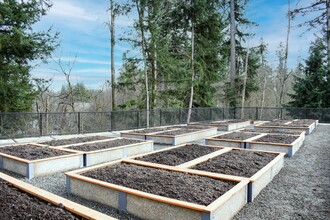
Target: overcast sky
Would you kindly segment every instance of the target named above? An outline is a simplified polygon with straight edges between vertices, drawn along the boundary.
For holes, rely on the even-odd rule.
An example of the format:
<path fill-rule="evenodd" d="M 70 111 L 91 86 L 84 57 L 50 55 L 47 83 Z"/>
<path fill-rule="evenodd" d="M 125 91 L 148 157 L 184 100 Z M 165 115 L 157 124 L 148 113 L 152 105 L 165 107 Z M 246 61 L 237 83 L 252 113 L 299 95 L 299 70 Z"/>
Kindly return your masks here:
<path fill-rule="evenodd" d="M 52 25 L 54 31 L 60 32 L 60 41 L 61 45 L 53 55 L 53 59 L 57 61 L 60 58 L 64 67 L 75 61 L 71 74 L 71 78 L 74 83 L 81 82 L 90 88 L 101 88 L 105 81 L 110 79 L 110 52 L 109 31 L 105 23 L 108 18 L 106 10 L 109 6 L 109 1 L 105 0 L 53 0 L 53 6 L 47 15 L 43 17 L 41 21 L 34 26 L 38 30 L 45 30 Z M 247 17 L 260 25 L 250 30 L 256 34 L 250 41 L 250 46 L 256 45 L 262 37 L 268 45 L 269 52 L 267 58 L 270 63 L 274 68 L 277 64 L 276 50 L 281 42 L 285 42 L 287 27 L 287 21 L 286 17 L 287 9 L 287 0 L 250 0 L 246 12 Z M 289 46 L 289 59 L 288 64 L 290 68 L 294 68 L 298 62 L 307 57 L 308 48 L 310 43 L 314 38 L 313 32 L 308 32 L 301 36 L 304 30 L 295 28 L 291 31 Z M 59 90 L 65 81 L 64 75 L 58 71 L 60 67 L 51 60 L 48 64 L 42 64 L 35 67 L 32 73 L 34 77 L 44 78 L 48 79 L 53 78 L 52 90 Z M 116 19 L 116 36 L 125 36 L 125 32 L 133 23 L 133 17 L 122 16 Z M 115 62 L 117 73 L 121 65 L 122 53 L 130 48 L 130 46 L 117 40 L 115 54 Z M 293 25 L 303 21 L 304 18 L 297 18 Z M 297 0 L 291 0 L 291 7 L 294 8 L 296 4 Z M 301 4 L 306 5 L 313 0 L 303 0 Z"/>

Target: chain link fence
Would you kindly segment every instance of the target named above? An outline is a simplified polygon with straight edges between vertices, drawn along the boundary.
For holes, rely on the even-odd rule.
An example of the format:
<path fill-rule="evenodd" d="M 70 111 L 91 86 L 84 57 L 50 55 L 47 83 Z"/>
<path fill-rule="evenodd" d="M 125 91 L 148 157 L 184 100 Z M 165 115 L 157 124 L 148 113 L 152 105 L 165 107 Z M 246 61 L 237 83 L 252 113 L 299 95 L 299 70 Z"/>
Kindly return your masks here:
<path fill-rule="evenodd" d="M 53 135 L 100 132 L 124 130 L 143 128 L 147 127 L 146 121 L 147 115 L 147 110 L 129 110 L 125 111 L 97 112 L 78 112 L 56 113 L 0 113 L 0 139 Z M 237 107 L 235 108 L 193 108 L 191 112 L 191 122 L 204 121 L 214 121 L 226 119 L 241 119 L 260 120 L 283 119 L 317 119 L 321 122 L 326 123 L 330 123 L 330 108 L 307 108 L 275 108 L 245 107 L 244 109 Z M 188 109 L 154 109 L 149 111 L 150 123 L 150 127 L 180 124 L 187 124 Z"/>

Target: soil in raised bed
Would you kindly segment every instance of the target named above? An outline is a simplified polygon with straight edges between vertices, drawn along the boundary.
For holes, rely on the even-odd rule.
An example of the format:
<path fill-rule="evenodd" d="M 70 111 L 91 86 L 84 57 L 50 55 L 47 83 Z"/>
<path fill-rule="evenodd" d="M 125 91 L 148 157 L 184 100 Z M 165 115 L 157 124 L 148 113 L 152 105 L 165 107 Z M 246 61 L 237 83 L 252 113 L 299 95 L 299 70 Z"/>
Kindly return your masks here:
<path fill-rule="evenodd" d="M 293 127 L 304 127 L 302 128 L 306 127 L 307 128 L 310 124 L 305 123 L 295 122 L 296 123 L 291 123 L 287 125 L 284 126 Z"/>
<path fill-rule="evenodd" d="M 209 124 L 218 124 L 225 125 L 233 123 L 237 123 L 246 121 L 248 120 L 234 119 L 228 119 L 230 120 L 225 120 L 212 122 Z"/>
<path fill-rule="evenodd" d="M 303 123 L 308 125 L 308 126 L 316 122 L 316 120 L 312 119 L 300 119 L 292 122 L 293 123 Z"/>
<path fill-rule="evenodd" d="M 72 144 L 88 142 L 100 140 L 111 139 L 115 138 L 116 137 L 98 136 L 92 136 L 88 137 L 82 137 L 66 139 L 53 140 L 45 142 L 40 143 L 43 144 L 51 146 L 59 146 Z"/>
<path fill-rule="evenodd" d="M 283 121 L 285 122 L 279 122 L 274 121 L 270 122 L 266 122 L 260 125 L 261 126 L 286 126 L 284 125 L 288 122 Z"/>
<path fill-rule="evenodd" d="M 16 146 L 11 146 L 1 147 L 0 149 L 0 153 L 2 153 L 10 155 L 24 159 L 29 160 L 34 160 L 48 158 L 71 154 L 66 152 L 51 149 L 47 147 L 39 147 L 31 145 L 18 145 Z"/>
<path fill-rule="evenodd" d="M 272 128 L 256 128 L 252 129 L 245 129 L 241 131 L 246 132 L 250 132 L 267 133 L 273 133 L 286 134 L 295 135 L 299 135 L 304 131 L 302 130 L 288 129 Z"/>
<path fill-rule="evenodd" d="M 166 135 L 170 136 L 174 136 L 179 135 L 186 134 L 198 131 L 200 131 L 200 129 L 190 129 L 180 128 L 182 129 L 174 130 L 173 130 L 162 132 L 155 134 L 156 135 L 166 136 Z"/>
<path fill-rule="evenodd" d="M 262 152 L 256 152 L 244 150 L 232 150 L 209 160 L 191 167 L 193 169 L 201 170 L 210 172 L 219 173 L 244 177 L 250 178 L 251 177 L 270 162 L 278 155 L 274 154 Z"/>
<path fill-rule="evenodd" d="M 56 206 L 52 204 L 42 200 L 34 196 L 30 195 L 23 191 L 0 179 L 0 207 L 1 219 L 15 219 L 19 220 L 23 219 L 44 220 L 44 219 L 53 220 L 63 219 L 67 220 L 84 219 L 84 218 L 77 216 L 66 210 L 62 207 Z"/>
<path fill-rule="evenodd" d="M 104 142 L 92 143 L 88 143 L 80 145 L 74 146 L 70 146 L 65 148 L 65 149 L 69 149 L 81 151 L 87 151 L 85 152 L 92 151 L 101 150 L 111 148 L 122 146 L 139 143 L 144 142 L 142 141 L 130 139 L 115 139 L 117 140 L 112 140 Z"/>
<path fill-rule="evenodd" d="M 82 175 L 103 181 L 150 193 L 171 198 L 206 206 L 214 201 L 238 183 L 235 182 L 225 181 L 189 174 L 159 169 L 124 163 L 104 167 L 86 172 Z"/>
<path fill-rule="evenodd" d="M 170 128 L 175 129 L 179 129 L 177 128 L 182 129 L 196 129 L 200 130 L 205 129 L 215 128 L 211 126 L 197 125 L 189 125 L 187 126 L 173 126 Z"/>
<path fill-rule="evenodd" d="M 221 149 L 217 148 L 214 148 L 196 144 L 191 144 L 181 147 L 172 149 L 165 151 L 160 152 L 151 154 L 141 157 L 138 157 L 134 159 L 138 160 L 155 163 L 168 165 L 172 166 L 176 166 L 197 158 L 216 151 Z"/>
<path fill-rule="evenodd" d="M 150 128 L 139 130 L 135 130 L 128 133 L 132 133 L 145 134 L 155 133 L 154 132 L 166 131 L 174 128 L 164 127 L 166 128 L 162 127 L 164 128 Z"/>
<path fill-rule="evenodd" d="M 268 134 L 260 138 L 254 140 L 252 141 L 259 142 L 267 142 L 274 143 L 289 144 L 293 143 L 298 137 L 296 136 L 286 135 L 272 134 Z"/>
<path fill-rule="evenodd" d="M 233 132 L 231 133 L 225 134 L 214 137 L 212 137 L 218 139 L 222 139 L 239 140 L 245 140 L 256 136 L 260 134 L 258 133 L 251 133 L 237 132 Z"/>

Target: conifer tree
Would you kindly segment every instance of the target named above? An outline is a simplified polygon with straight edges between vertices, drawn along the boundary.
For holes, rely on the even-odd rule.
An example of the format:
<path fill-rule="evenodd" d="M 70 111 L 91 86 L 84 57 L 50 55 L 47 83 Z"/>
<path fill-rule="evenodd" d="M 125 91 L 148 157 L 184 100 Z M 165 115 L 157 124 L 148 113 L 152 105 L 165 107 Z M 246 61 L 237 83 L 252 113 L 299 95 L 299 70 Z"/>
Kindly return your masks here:
<path fill-rule="evenodd" d="M 330 76 L 327 70 L 326 59 L 326 47 L 323 39 L 318 38 L 310 47 L 310 54 L 305 62 L 305 66 L 303 68 L 303 76 L 295 76 L 295 80 L 293 86 L 294 93 L 290 95 L 293 100 L 289 104 L 289 106 L 294 107 L 317 108 L 326 108 L 330 107 Z"/>
<path fill-rule="evenodd" d="M 33 32 L 32 25 L 39 21 L 51 6 L 50 2 L 46 0 L 32 0 L 26 1 L 4 0 L 0 2 L 0 104 L 0 112 L 28 111 L 32 108 L 32 104 L 37 95 L 37 93 L 34 87 L 30 72 L 31 68 L 30 61 L 41 60 L 45 62 L 57 45 L 56 39 L 58 34 L 51 35 L 51 30 L 40 32 Z"/>

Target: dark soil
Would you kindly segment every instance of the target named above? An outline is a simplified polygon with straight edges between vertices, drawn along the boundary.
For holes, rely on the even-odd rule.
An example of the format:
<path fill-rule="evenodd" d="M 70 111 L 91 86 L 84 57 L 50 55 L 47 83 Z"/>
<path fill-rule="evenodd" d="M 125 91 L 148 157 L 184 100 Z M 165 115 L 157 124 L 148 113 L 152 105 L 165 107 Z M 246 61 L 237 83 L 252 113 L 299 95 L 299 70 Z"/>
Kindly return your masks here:
<path fill-rule="evenodd" d="M 84 219 L 75 215 L 61 207 L 59 207 L 28 194 L 16 188 L 10 184 L 0 179 L 0 207 L 1 219 L 15 219 L 19 220 L 26 219 L 41 220 L 48 219 L 46 220 L 71 219 Z"/>
<path fill-rule="evenodd" d="M 312 119 L 300 119 L 292 122 L 293 123 L 302 123 L 308 125 L 308 126 L 314 123 L 316 120 Z"/>
<path fill-rule="evenodd" d="M 173 136 L 185 134 L 194 132 L 199 131 L 201 130 L 199 129 L 185 129 L 181 128 L 183 129 L 173 130 L 167 131 L 155 134 L 157 135 L 161 135 L 164 136 L 168 135 L 169 136 Z"/>
<path fill-rule="evenodd" d="M 66 148 L 69 149 L 81 151 L 85 151 L 87 152 L 89 151 L 93 151 L 111 148 L 128 145 L 138 143 L 144 142 L 142 141 L 130 139 L 115 139 L 117 140 L 112 140 L 104 142 L 92 143 L 88 144 L 88 143 L 82 145 L 74 146 L 70 146 Z"/>
<path fill-rule="evenodd" d="M 260 125 L 261 126 L 286 126 L 284 125 L 288 122 L 282 121 L 284 122 L 277 122 L 273 121 L 275 122 L 266 122 Z"/>
<path fill-rule="evenodd" d="M 170 128 L 174 129 L 178 129 L 176 128 L 183 129 L 196 129 L 200 130 L 205 129 L 215 128 L 211 126 L 197 125 L 189 125 L 187 126 L 174 126 Z"/>
<path fill-rule="evenodd" d="M 16 146 L 11 146 L 1 147 L 0 149 L 0 153 L 2 153 L 10 155 L 28 160 L 34 160 L 48 158 L 71 154 L 66 152 L 54 150 L 47 147 L 39 147 L 31 145 L 20 145 Z"/>
<path fill-rule="evenodd" d="M 296 136 L 286 135 L 285 135 L 268 134 L 260 138 L 254 140 L 252 141 L 259 142 L 266 142 L 275 143 L 290 144 L 294 142 L 297 138 Z"/>
<path fill-rule="evenodd" d="M 84 137 L 74 138 L 58 140 L 46 141 L 48 142 L 44 142 L 40 143 L 43 144 L 51 146 L 59 146 L 72 144 L 88 142 L 99 140 L 112 139 L 116 137 L 98 136 L 92 136 L 90 137 Z"/>
<path fill-rule="evenodd" d="M 257 127 L 253 129 L 245 129 L 241 131 L 247 132 L 251 132 L 268 133 L 273 133 L 286 134 L 295 135 L 299 135 L 304 131 L 302 130 L 289 129 L 273 128 L 259 128 Z"/>
<path fill-rule="evenodd" d="M 303 123 L 295 122 L 297 123 L 291 123 L 287 125 L 284 126 L 293 127 L 306 127 L 306 128 L 311 124 Z"/>
<path fill-rule="evenodd" d="M 217 148 L 208 147 L 201 145 L 195 144 L 191 144 L 183 147 L 172 149 L 166 151 L 155 153 L 141 157 L 136 158 L 136 160 L 140 160 L 144 161 L 173 166 L 179 165 L 189 161 L 205 155 L 216 151 L 221 149 Z"/>
<path fill-rule="evenodd" d="M 149 193 L 167 197 L 193 203 L 207 206 L 233 187 L 236 183 L 235 182 L 223 181 L 201 176 L 152 168 L 130 164 L 122 163 L 111 166 L 101 168 L 84 173 L 83 175 L 89 177 L 103 181 L 131 188 Z"/>
<path fill-rule="evenodd" d="M 173 128 L 169 128 L 168 127 L 164 128 L 149 128 L 140 130 L 136 130 L 129 132 L 131 133 L 146 134 L 154 133 L 155 132 L 166 131 L 170 129 L 174 129 Z"/>
<path fill-rule="evenodd" d="M 229 119 L 231 120 L 227 120 L 219 121 L 212 122 L 209 124 L 221 124 L 225 125 L 233 123 L 237 123 L 245 121 L 246 121 L 248 120 L 234 119 Z"/>
<path fill-rule="evenodd" d="M 210 172 L 219 173 L 230 175 L 240 176 L 249 178 L 253 176 L 257 172 L 265 166 L 274 159 L 278 155 L 269 153 L 248 151 L 236 150 L 232 150 L 231 152 L 225 153 L 193 167 L 191 168 L 194 169 L 201 170 Z"/>
<path fill-rule="evenodd" d="M 232 132 L 234 133 L 225 134 L 214 137 L 212 138 L 223 139 L 240 140 L 245 140 L 256 136 L 260 134 L 258 133 L 254 133 L 250 134 L 252 133 L 236 132 Z"/>

